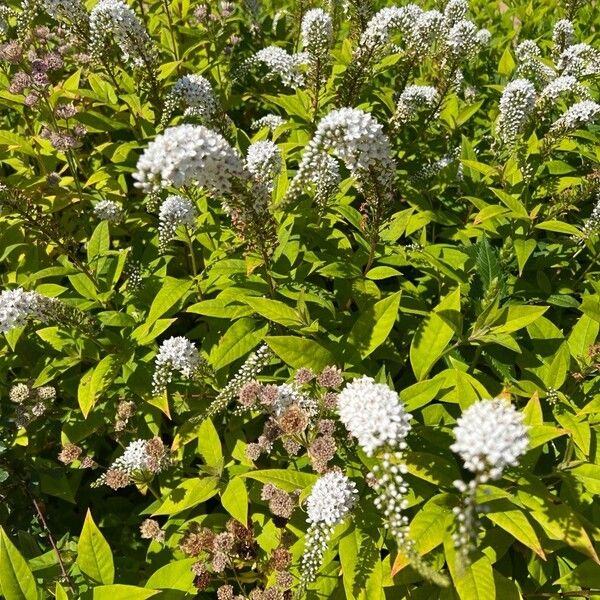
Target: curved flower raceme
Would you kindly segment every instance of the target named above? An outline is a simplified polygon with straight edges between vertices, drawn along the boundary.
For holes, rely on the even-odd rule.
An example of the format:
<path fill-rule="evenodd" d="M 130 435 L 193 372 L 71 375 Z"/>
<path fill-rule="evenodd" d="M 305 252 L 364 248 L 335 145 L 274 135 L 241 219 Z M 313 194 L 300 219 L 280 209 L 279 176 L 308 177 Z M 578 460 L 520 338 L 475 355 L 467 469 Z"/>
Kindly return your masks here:
<path fill-rule="evenodd" d="M 131 66 L 137 68 L 148 68 L 156 62 L 156 53 L 152 42 L 144 26 L 129 6 L 121 0 L 100 0 L 92 10 L 90 16 L 90 42 L 92 54 L 99 58 L 104 54 L 107 42 L 112 38 L 119 47 L 124 61 Z"/>
<path fill-rule="evenodd" d="M 368 456 L 372 456 L 375 450 L 387 445 L 395 449 L 403 449 L 405 445 L 404 441 L 411 428 L 410 423 L 411 415 L 405 411 L 397 393 L 386 385 L 376 383 L 372 378 L 364 376 L 346 385 L 338 397 L 338 413 L 341 421 L 352 435 L 357 438 L 359 444 Z"/>
<path fill-rule="evenodd" d="M 121 456 L 114 460 L 112 464 L 92 486 L 106 485 L 115 490 L 126 486 L 139 480 L 146 483 L 148 479 L 165 469 L 171 462 L 170 453 L 160 438 L 156 437 L 149 440 L 137 439 L 129 443 Z"/>
<path fill-rule="evenodd" d="M 358 496 L 355 484 L 343 474 L 337 471 L 330 471 L 316 481 L 306 502 L 307 510 L 307 519 L 310 525 L 305 538 L 305 546 L 300 568 L 301 586 L 304 587 L 316 577 L 335 527 L 345 519 L 355 504 Z"/>
<path fill-rule="evenodd" d="M 277 77 L 287 86 L 295 89 L 304 85 L 306 79 L 301 67 L 309 62 L 307 53 L 290 54 L 285 50 L 277 46 L 270 46 L 260 50 L 246 62 L 247 66 L 262 65 L 267 68 L 270 77 Z"/>
<path fill-rule="evenodd" d="M 162 342 L 155 360 L 155 368 L 153 378 L 153 393 L 157 395 L 163 392 L 166 388 L 167 384 L 171 382 L 173 377 L 173 373 L 176 372 L 186 379 L 190 379 L 197 374 L 202 364 L 202 360 L 194 344 L 189 340 L 182 336 L 168 338 Z"/>
<path fill-rule="evenodd" d="M 460 504 L 454 508 L 457 524 L 453 537 L 460 559 L 464 562 L 468 562 L 470 552 L 474 545 L 477 531 L 477 511 L 476 494 L 480 484 L 500 478 L 507 467 L 517 465 L 521 456 L 525 453 L 529 445 L 528 429 L 523 422 L 523 416 L 508 402 L 502 399 L 481 400 L 469 407 L 458 420 L 454 430 L 455 442 L 450 448 L 462 458 L 465 467 L 475 475 L 468 483 L 459 480 L 454 483 L 463 496 Z"/>
<path fill-rule="evenodd" d="M 188 199 L 181 196 L 172 195 L 167 197 L 160 207 L 159 214 L 159 243 L 161 251 L 165 250 L 168 243 L 174 236 L 178 227 L 182 225 L 193 230 L 198 213 L 192 202 Z"/>
<path fill-rule="evenodd" d="M 231 191 L 236 181 L 246 178 L 241 158 L 224 137 L 202 125 L 185 124 L 169 128 L 155 138 L 146 149 L 138 161 L 134 177 L 137 181 L 135 185 L 147 192 L 156 192 L 167 186 L 179 187 L 194 184 L 217 194 L 227 194 Z"/>
<path fill-rule="evenodd" d="M 342 161 L 360 183 L 367 195 L 371 194 L 385 201 L 390 200 L 392 196 L 393 181 L 395 176 L 395 164 L 391 156 L 391 148 L 382 126 L 369 114 L 359 109 L 349 108 L 341 108 L 332 111 L 320 121 L 313 138 L 307 147 L 287 193 L 288 200 L 293 199 L 306 188 L 316 184 L 315 175 L 323 173 L 323 164 L 329 152 Z"/>
<path fill-rule="evenodd" d="M 178 79 L 166 98 L 162 118 L 163 125 L 168 122 L 178 105 L 184 107 L 184 116 L 197 116 L 206 121 L 210 121 L 219 111 L 220 107 L 210 83 L 203 75 L 192 74 L 186 75 Z"/>
<path fill-rule="evenodd" d="M 503 91 L 500 101 L 500 114 L 496 126 L 496 133 L 502 142 L 508 145 L 514 144 L 518 136 L 522 131 L 530 116 L 535 106 L 536 98 L 536 92 L 533 83 L 526 79 L 516 79 L 508 84 Z"/>

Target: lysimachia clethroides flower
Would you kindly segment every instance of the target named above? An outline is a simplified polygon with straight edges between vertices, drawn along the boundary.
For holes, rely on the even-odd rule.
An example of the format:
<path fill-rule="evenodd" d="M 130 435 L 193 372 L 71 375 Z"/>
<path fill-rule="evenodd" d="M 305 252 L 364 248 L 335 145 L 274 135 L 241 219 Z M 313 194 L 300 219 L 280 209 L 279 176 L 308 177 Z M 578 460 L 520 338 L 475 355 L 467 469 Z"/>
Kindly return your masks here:
<path fill-rule="evenodd" d="M 169 338 L 162 342 L 155 360 L 155 367 L 153 377 L 153 394 L 158 395 L 164 392 L 167 386 L 172 380 L 175 373 L 179 374 L 186 379 L 191 379 L 199 373 L 203 361 L 195 345 L 189 340 L 182 336 L 178 336 Z"/>
<path fill-rule="evenodd" d="M 162 121 L 163 125 L 167 124 L 176 109 L 180 106 L 184 109 L 184 116 L 191 116 L 200 117 L 205 123 L 211 123 L 216 116 L 220 111 L 220 106 L 216 98 L 210 82 L 201 75 L 192 74 L 181 77 L 175 84 L 169 93 L 165 101 L 165 106 L 163 110 Z"/>
<path fill-rule="evenodd" d="M 305 545 L 300 568 L 300 583 L 301 589 L 315 579 L 321 565 L 335 527 L 345 519 L 355 505 L 358 495 L 355 484 L 339 471 L 330 471 L 316 481 L 306 502 L 309 527 L 305 537 Z"/>
<path fill-rule="evenodd" d="M 112 41 L 119 47 L 124 62 L 134 68 L 151 69 L 156 61 L 156 52 L 152 42 L 142 23 L 128 5 L 121 0 L 100 0 L 93 8 L 90 15 L 90 49 L 93 55 L 99 58 L 105 53 L 107 45 Z"/>
<path fill-rule="evenodd" d="M 458 420 L 454 430 L 455 442 L 450 448 L 462 458 L 465 468 L 473 473 L 474 477 L 467 483 L 460 480 L 455 482 L 456 489 L 463 494 L 462 503 L 454 508 L 457 524 L 453 535 L 459 558 L 464 562 L 468 562 L 469 553 L 473 547 L 477 529 L 477 512 L 476 493 L 480 484 L 499 479 L 508 467 L 517 465 L 521 456 L 527 451 L 529 444 L 528 428 L 523 421 L 523 416 L 514 406 L 504 399 L 480 400 L 471 405 Z"/>
<path fill-rule="evenodd" d="M 341 160 L 358 181 L 367 196 L 374 195 L 387 201 L 391 200 L 395 173 L 395 164 L 391 156 L 391 148 L 382 126 L 369 114 L 359 109 L 349 108 L 341 108 L 332 111 L 320 121 L 314 136 L 305 151 L 296 174 L 290 184 L 285 201 L 291 201 L 304 191 L 323 184 L 320 179 L 334 170 L 330 168 L 324 168 L 328 153 Z"/>

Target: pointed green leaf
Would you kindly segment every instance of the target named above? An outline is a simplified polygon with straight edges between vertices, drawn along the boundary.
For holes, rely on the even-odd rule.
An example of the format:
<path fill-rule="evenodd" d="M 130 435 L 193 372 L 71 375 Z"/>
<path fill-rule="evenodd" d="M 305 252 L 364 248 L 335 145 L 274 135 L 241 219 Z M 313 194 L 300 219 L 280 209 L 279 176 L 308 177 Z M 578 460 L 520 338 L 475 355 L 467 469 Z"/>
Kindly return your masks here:
<path fill-rule="evenodd" d="M 250 318 L 241 318 L 233 323 L 233 324 L 224 334 L 217 345 L 211 352 L 210 361 L 216 371 L 230 364 L 236 360 L 249 354 L 263 339 L 269 328 L 268 323 L 258 328 L 255 320 Z"/>
<path fill-rule="evenodd" d="M 460 289 L 458 288 L 453 292 L 447 295 L 434 310 L 421 322 L 412 339 L 410 350 L 410 361 L 417 380 L 422 381 L 441 356 L 453 337 L 456 329 L 452 321 L 458 322 L 460 315 Z"/>
<path fill-rule="evenodd" d="M 349 334 L 346 342 L 360 353 L 361 358 L 365 358 L 369 355 L 386 340 L 393 327 L 395 321 L 397 317 L 401 293 L 398 292 L 375 303 L 360 313 Z"/>
<path fill-rule="evenodd" d="M 26 561 L 14 544 L 10 540 L 0 525 L 0 588 L 5 600 L 38 600 L 40 596 L 34 577 Z"/>
<path fill-rule="evenodd" d="M 249 502 L 248 495 L 244 481 L 239 477 L 235 477 L 228 482 L 227 486 L 221 495 L 221 502 L 224 509 L 234 518 L 247 527 L 248 515 L 248 506 Z"/>
<path fill-rule="evenodd" d="M 78 543 L 77 550 L 77 563 L 82 572 L 98 583 L 111 584 L 114 579 L 114 565 L 112 553 L 108 543 L 94 522 L 91 513 L 88 509 Z"/>
<path fill-rule="evenodd" d="M 193 507 L 209 499 L 218 493 L 218 478 L 212 477 L 201 477 L 186 480 L 171 491 L 166 499 L 161 505 L 152 515 L 167 515 L 171 516 Z"/>
<path fill-rule="evenodd" d="M 136 586 L 119 584 L 99 586 L 94 588 L 92 596 L 93 600 L 145 600 L 159 593 L 159 590 L 141 588 Z"/>
<path fill-rule="evenodd" d="M 327 349 L 315 340 L 302 338 L 294 336 L 270 336 L 265 338 L 265 341 L 274 353 L 284 362 L 288 365 L 294 368 L 306 367 L 311 368 L 317 372 L 321 371 L 325 366 L 337 364 L 336 357 Z"/>

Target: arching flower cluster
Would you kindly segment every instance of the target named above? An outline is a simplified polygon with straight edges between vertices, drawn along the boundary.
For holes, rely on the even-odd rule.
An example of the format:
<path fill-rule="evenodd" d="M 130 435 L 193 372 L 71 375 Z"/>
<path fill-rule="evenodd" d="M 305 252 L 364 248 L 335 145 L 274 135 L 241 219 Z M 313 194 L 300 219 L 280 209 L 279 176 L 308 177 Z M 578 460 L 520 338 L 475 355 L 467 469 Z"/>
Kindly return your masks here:
<path fill-rule="evenodd" d="M 369 201 L 380 201 L 389 202 L 392 198 L 395 173 L 395 164 L 392 158 L 390 145 L 381 125 L 370 114 L 358 109 L 348 108 L 340 108 L 332 111 L 320 121 L 313 138 L 307 147 L 287 193 L 287 200 L 294 199 L 307 188 L 315 186 L 325 173 L 335 173 L 329 166 L 323 167 L 328 152 L 339 158 L 356 178 Z"/>
<path fill-rule="evenodd" d="M 532 40 L 524 40 L 516 48 L 515 53 L 519 64 L 516 71 L 518 77 L 527 79 L 533 82 L 538 87 L 546 85 L 554 79 L 556 74 L 553 68 L 545 64 L 541 59 L 541 51 L 537 44 Z"/>
<path fill-rule="evenodd" d="M 54 323 L 68 327 L 74 327 L 87 334 L 96 333 L 96 322 L 87 316 L 78 309 L 55 298 L 48 297 L 33 291 L 24 291 L 21 287 L 13 290 L 5 290 L 0 293 L 0 333 L 6 333 L 18 327 L 24 326 L 29 318 L 37 319 L 45 323 Z"/>
<path fill-rule="evenodd" d="M 453 537 L 461 560 L 467 562 L 470 551 L 474 544 L 478 522 L 476 496 L 479 485 L 500 478 L 507 467 L 517 465 L 521 456 L 526 452 L 529 445 L 528 429 L 523 422 L 523 415 L 517 411 L 513 405 L 504 399 L 480 400 L 471 405 L 458 420 L 454 430 L 455 442 L 450 448 L 462 458 L 465 468 L 474 473 L 474 478 L 467 483 L 459 480 L 455 482 L 456 489 L 463 494 L 462 503 L 454 508 L 457 524 Z"/>
<path fill-rule="evenodd" d="M 146 192 L 157 192 L 166 187 L 180 187 L 193 184 L 217 194 L 229 194 L 238 181 L 246 178 L 242 162 L 238 154 L 221 135 L 202 125 L 183 124 L 167 129 L 150 143 L 138 161 L 135 175 L 136 185 Z"/>
<path fill-rule="evenodd" d="M 149 478 L 162 471 L 171 464 L 171 456 L 169 451 L 158 436 L 149 440 L 137 439 L 130 442 L 123 452 L 100 477 L 92 486 L 106 485 L 115 490 L 136 482 L 146 483 Z"/>
<path fill-rule="evenodd" d="M 269 363 L 273 357 L 272 353 L 267 345 L 261 345 L 258 349 L 249 356 L 223 389 L 221 390 L 216 398 L 211 404 L 204 415 L 194 420 L 196 422 L 214 416 L 226 408 L 236 397 L 244 386 L 252 382 Z"/>
<path fill-rule="evenodd" d="M 91 11 L 90 18 L 90 49 L 93 55 L 98 58 L 105 54 L 107 43 L 113 41 L 119 46 L 124 62 L 134 68 L 148 68 L 153 66 L 156 60 L 156 53 L 152 42 L 143 25 L 129 6 L 121 0 L 100 0 Z"/>
<path fill-rule="evenodd" d="M 304 587 L 309 583 L 314 580 L 321 565 L 335 527 L 345 519 L 355 505 L 358 496 L 355 484 L 339 471 L 330 471 L 319 479 L 314 485 L 306 502 L 307 510 L 307 519 L 310 525 L 305 537 L 305 546 L 300 569 L 300 586 Z"/>
<path fill-rule="evenodd" d="M 536 97 L 536 91 L 532 82 L 526 79 L 518 79 L 511 82 L 505 87 L 500 100 L 500 112 L 496 126 L 496 133 L 502 142 L 507 145 L 513 145 L 527 123 L 535 107 Z"/>
<path fill-rule="evenodd" d="M 85 34 L 89 29 L 89 16 L 82 1 L 80 0 L 43 0 L 43 7 L 48 14 L 53 18 L 61 22 L 66 24 L 69 29 L 80 35 Z"/>
<path fill-rule="evenodd" d="M 254 130 L 259 130 L 264 127 L 268 128 L 272 132 L 282 125 L 286 123 L 286 120 L 280 116 L 275 114 L 268 114 L 252 122 L 251 127 Z"/>
<path fill-rule="evenodd" d="M 600 104 L 590 100 L 585 100 L 572 105 L 554 122 L 550 129 L 549 136 L 560 136 L 565 134 L 578 128 L 586 126 L 594 122 L 600 114 Z"/>
<path fill-rule="evenodd" d="M 397 124 L 402 124 L 413 118 L 420 110 L 434 107 L 439 97 L 437 90 L 433 86 L 409 85 L 403 91 L 400 95 L 397 104 L 394 119 Z"/>
<path fill-rule="evenodd" d="M 326 61 L 332 41 L 333 35 L 333 26 L 331 16 L 322 9 L 316 8 L 307 11 L 302 20 L 301 29 L 301 34 L 304 49 L 312 63 Z"/>
<path fill-rule="evenodd" d="M 528 449 L 529 439 L 527 429 L 523 422 L 523 415 L 517 411 L 513 405 L 501 399 L 479 401 L 469 407 L 458 420 L 454 432 L 456 440 L 451 449 L 462 457 L 466 469 L 480 476 L 480 480 L 498 479 L 508 466 L 517 466 L 519 457 Z"/>
<path fill-rule="evenodd" d="M 209 81 L 201 75 L 192 74 L 181 77 L 175 84 L 165 100 L 162 118 L 163 126 L 167 123 L 175 111 L 179 106 L 183 107 L 185 116 L 192 116 L 199 117 L 209 123 L 220 109 L 219 104 Z"/>
<path fill-rule="evenodd" d="M 111 200 L 105 200 L 100 201 L 95 204 L 93 209 L 95 216 L 101 220 L 105 220 L 110 222 L 117 223 L 121 222 L 124 216 L 123 209 L 119 204 Z"/>
<path fill-rule="evenodd" d="M 266 68 L 270 77 L 281 79 L 284 85 L 288 86 L 295 89 L 304 86 L 306 79 L 301 66 L 308 64 L 309 58 L 306 53 L 289 54 L 286 50 L 277 46 L 269 46 L 260 50 L 246 61 L 246 67 L 262 65 Z"/>
<path fill-rule="evenodd" d="M 179 226 L 184 226 L 190 230 L 194 230 L 196 220 L 198 213 L 196 208 L 190 200 L 181 196 L 175 195 L 169 195 L 161 205 L 159 212 L 159 248 L 161 252 L 165 251 L 169 241 L 173 238 Z"/>
<path fill-rule="evenodd" d="M 202 360 L 195 345 L 189 340 L 182 336 L 168 338 L 162 342 L 155 360 L 155 367 L 153 377 L 153 394 L 158 395 L 164 392 L 168 384 L 172 381 L 174 373 L 178 373 L 183 377 L 187 379 L 191 379 L 199 373 L 202 364 Z"/>
<path fill-rule="evenodd" d="M 32 291 L 24 291 L 21 287 L 13 290 L 5 290 L 0 293 L 0 333 L 5 333 L 10 331 L 15 328 L 24 326 L 30 317 L 40 317 L 40 295 Z"/>
<path fill-rule="evenodd" d="M 338 413 L 341 421 L 352 435 L 356 437 L 361 448 L 368 456 L 372 456 L 377 449 L 386 446 L 396 449 L 404 449 L 405 445 L 404 441 L 411 428 L 410 423 L 411 415 L 405 411 L 404 406 L 400 401 L 397 393 L 386 385 L 376 383 L 372 378 L 364 376 L 347 384 L 340 394 L 338 400 Z"/>
<path fill-rule="evenodd" d="M 264 188 L 266 195 L 272 191 L 275 179 L 281 170 L 282 164 L 281 152 L 278 146 L 274 143 L 270 141 L 260 141 L 252 144 L 248 147 L 246 158 L 246 168 L 258 185 Z"/>

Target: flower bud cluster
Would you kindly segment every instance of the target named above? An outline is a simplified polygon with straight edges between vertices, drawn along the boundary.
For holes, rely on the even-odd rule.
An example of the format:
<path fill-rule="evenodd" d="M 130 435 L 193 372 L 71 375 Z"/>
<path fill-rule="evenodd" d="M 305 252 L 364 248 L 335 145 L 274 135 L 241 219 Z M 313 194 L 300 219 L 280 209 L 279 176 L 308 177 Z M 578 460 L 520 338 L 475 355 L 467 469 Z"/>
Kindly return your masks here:
<path fill-rule="evenodd" d="M 189 199 L 176 195 L 169 195 L 161 205 L 159 212 L 159 250 L 164 253 L 170 240 L 174 237 L 178 227 L 183 226 L 191 230 L 195 228 L 195 222 L 198 215 L 197 209 Z"/>
<path fill-rule="evenodd" d="M 175 84 L 165 100 L 165 104 L 162 117 L 162 122 L 163 126 L 167 124 L 172 115 L 179 106 L 184 107 L 184 116 L 198 116 L 208 123 L 212 120 L 220 108 L 211 85 L 209 81 L 201 75 L 192 74 L 181 77 Z"/>
<path fill-rule="evenodd" d="M 124 62 L 134 68 L 147 68 L 155 64 L 156 58 L 156 52 L 152 42 L 143 25 L 129 6 L 121 0 L 100 0 L 94 7 L 90 14 L 90 50 L 93 56 L 99 58 L 105 54 L 107 44 L 112 40 L 119 46 Z"/>
<path fill-rule="evenodd" d="M 391 156 L 391 147 L 381 125 L 370 114 L 358 109 L 348 108 L 340 108 L 332 111 L 320 121 L 313 138 L 307 147 L 287 193 L 287 200 L 295 199 L 306 187 L 313 187 L 315 183 L 315 174 L 332 173 L 331 169 L 323 165 L 329 152 L 342 161 L 359 182 L 368 197 L 371 193 L 387 200 L 391 200 L 395 175 L 395 164 Z"/>
<path fill-rule="evenodd" d="M 225 194 L 230 193 L 237 180 L 245 179 L 245 174 L 242 162 L 238 154 L 221 135 L 201 125 L 184 124 L 168 128 L 151 142 L 139 159 L 134 177 L 138 181 L 134 184 L 146 192 L 157 191 L 167 186 L 180 187 L 195 184 L 216 194 Z"/>
<path fill-rule="evenodd" d="M 439 97 L 437 90 L 433 86 L 409 85 L 404 89 L 399 98 L 397 104 L 394 119 L 397 124 L 405 123 L 414 117 L 420 109 L 425 109 L 434 107 Z"/>
<path fill-rule="evenodd" d="M 346 385 L 339 395 L 338 400 L 338 413 L 341 421 L 352 435 L 357 438 L 359 445 L 368 456 L 372 456 L 376 450 L 386 445 L 399 451 L 406 447 L 405 439 L 411 428 L 410 421 L 411 415 L 407 413 L 396 392 L 384 384 L 377 384 L 372 378 L 364 376 Z"/>
<path fill-rule="evenodd" d="M 308 55 L 312 63 L 326 61 L 332 41 L 333 35 L 333 26 L 331 16 L 326 12 L 318 7 L 307 11 L 302 20 L 301 29 L 301 33 L 304 50 Z"/>
<path fill-rule="evenodd" d="M 355 484 L 339 471 L 330 471 L 317 480 L 307 500 L 307 519 L 310 525 L 305 537 L 305 546 L 300 568 L 300 587 L 302 588 L 315 579 L 332 536 L 335 526 L 343 521 L 356 503 L 358 496 Z"/>
<path fill-rule="evenodd" d="M 269 77 L 282 79 L 283 84 L 294 89 L 301 87 L 306 83 L 305 75 L 301 67 L 310 61 L 306 53 L 290 54 L 285 50 L 277 46 L 269 46 L 260 50 L 246 62 L 246 67 L 261 65 L 267 68 Z"/>
<path fill-rule="evenodd" d="M 508 84 L 503 91 L 500 103 L 500 114 L 496 126 L 496 132 L 501 141 L 505 144 L 509 146 L 513 145 L 524 128 L 535 106 L 536 100 L 536 93 L 535 88 L 532 82 L 526 79 L 516 79 Z"/>
<path fill-rule="evenodd" d="M 120 204 L 111 200 L 102 200 L 95 204 L 93 209 L 95 216 L 101 220 L 105 220 L 110 222 L 117 223 L 122 221 L 124 214 L 123 209 Z"/>
<path fill-rule="evenodd" d="M 198 374 L 203 361 L 193 343 L 183 336 L 169 338 L 162 342 L 155 360 L 155 367 L 153 377 L 153 394 L 158 395 L 164 392 L 167 386 L 171 381 L 175 372 L 187 379 L 191 379 Z"/>

